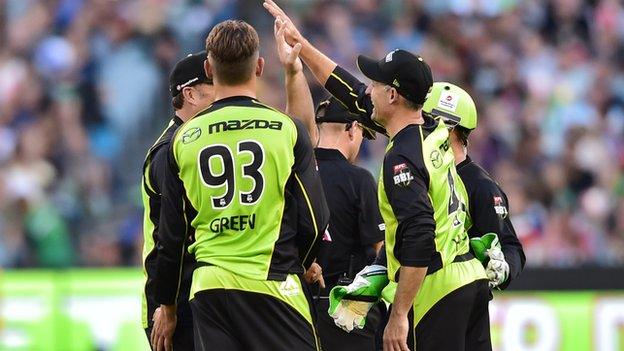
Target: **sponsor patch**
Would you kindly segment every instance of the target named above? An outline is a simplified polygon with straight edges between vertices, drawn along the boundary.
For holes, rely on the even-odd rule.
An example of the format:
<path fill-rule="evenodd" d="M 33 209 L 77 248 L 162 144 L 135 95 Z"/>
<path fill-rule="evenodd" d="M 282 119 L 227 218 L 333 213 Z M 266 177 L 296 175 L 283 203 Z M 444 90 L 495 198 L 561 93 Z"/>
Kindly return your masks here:
<path fill-rule="evenodd" d="M 413 178 L 413 174 L 412 176 L 409 167 L 404 163 L 402 163 L 394 166 L 393 167 L 394 176 L 393 177 L 394 185 L 404 186 L 404 187 L 408 186 Z"/>
<path fill-rule="evenodd" d="M 196 140 L 200 137 L 202 132 L 200 128 L 192 128 L 185 132 L 182 136 L 182 141 L 185 145 L 186 144 L 190 143 Z"/>
<path fill-rule="evenodd" d="M 328 227 L 324 232 L 322 239 L 322 241 L 331 242 L 332 242 L 332 238 L 330 233 L 328 229 Z"/>
<path fill-rule="evenodd" d="M 378 226 L 379 230 L 381 231 L 385 231 L 386 227 L 385 223 L 380 223 Z"/>
<path fill-rule="evenodd" d="M 280 293 L 284 296 L 295 296 L 299 294 L 300 292 L 299 286 L 295 280 L 293 279 L 291 275 L 290 275 L 280 284 L 279 289 Z"/>
<path fill-rule="evenodd" d="M 438 168 L 442 165 L 443 161 L 441 153 L 437 150 L 433 150 L 430 155 L 430 159 L 434 168 Z"/>
<path fill-rule="evenodd" d="M 438 103 L 438 107 L 454 112 L 456 111 L 459 100 L 459 96 L 451 92 L 449 92 L 443 91 L 441 95 L 440 96 Z"/>
<path fill-rule="evenodd" d="M 393 50 L 392 52 L 388 53 L 385 59 L 386 64 L 387 63 L 392 61 L 393 59 L 393 54 L 397 51 L 399 50 L 397 49 Z"/>
<path fill-rule="evenodd" d="M 508 210 L 507 209 L 504 205 L 502 197 L 496 196 L 494 196 L 493 199 L 495 212 L 498 215 L 502 218 L 506 218 L 508 214 Z"/>

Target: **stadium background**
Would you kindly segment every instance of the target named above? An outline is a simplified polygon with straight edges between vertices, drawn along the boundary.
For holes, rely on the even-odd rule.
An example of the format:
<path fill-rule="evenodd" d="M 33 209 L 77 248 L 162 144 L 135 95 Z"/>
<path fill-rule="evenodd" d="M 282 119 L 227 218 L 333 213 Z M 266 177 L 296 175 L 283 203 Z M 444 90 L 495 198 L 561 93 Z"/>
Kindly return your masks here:
<path fill-rule="evenodd" d="M 260 31 L 262 54 L 268 61 L 259 94 L 264 102 L 284 108 L 283 75 L 274 53 L 271 18 L 263 11 L 260 0 L 0 0 L 0 267 L 0 350 L 131 350 L 144 348 L 139 322 L 140 318 L 142 211 L 138 189 L 144 152 L 172 115 L 166 77 L 175 62 L 186 54 L 200 50 L 211 25 L 228 18 L 244 18 Z M 617 0 L 438 0 L 434 1 L 364 0 L 338 1 L 280 0 L 315 45 L 353 73 L 356 53 L 380 57 L 393 48 L 405 48 L 424 56 L 433 69 L 435 81 L 450 81 L 468 89 L 478 103 L 479 127 L 472 137 L 468 153 L 495 176 L 509 195 L 512 218 L 528 259 L 525 275 L 510 287 L 523 290 L 498 294 L 492 307 L 494 341 L 497 350 L 624 350 L 624 109 L 624 4 Z M 385 148 L 384 137 L 363 146 L 359 162 L 376 174 Z M 316 101 L 324 95 L 322 89 L 312 84 Z"/>

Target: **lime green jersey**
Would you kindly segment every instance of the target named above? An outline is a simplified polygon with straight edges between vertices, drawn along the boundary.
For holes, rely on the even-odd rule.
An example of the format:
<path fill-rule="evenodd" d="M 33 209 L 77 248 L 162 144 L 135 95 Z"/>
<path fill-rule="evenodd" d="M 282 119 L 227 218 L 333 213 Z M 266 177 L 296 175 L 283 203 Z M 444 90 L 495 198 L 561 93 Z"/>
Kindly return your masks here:
<path fill-rule="evenodd" d="M 248 279 L 267 280 L 285 280 L 288 274 L 303 272 L 303 266 L 311 263 L 315 255 L 316 244 L 327 224 L 328 212 L 313 156 L 313 150 L 304 127 L 287 116 L 249 97 L 232 97 L 215 102 L 212 106 L 180 127 L 171 144 L 169 174 L 167 172 L 161 214 L 164 258 L 159 257 L 158 274 L 164 273 L 161 283 L 168 286 L 161 295 L 160 301 L 170 301 L 174 296 L 170 280 L 179 275 L 181 252 L 180 240 L 188 236 L 192 237 L 193 244 L 188 249 L 201 264 L 218 266 Z"/>
<path fill-rule="evenodd" d="M 429 267 L 430 273 L 443 267 L 452 262 L 458 256 L 468 252 L 469 242 L 464 226 L 466 219 L 466 202 L 464 186 L 457 174 L 454 163 L 454 157 L 448 141 L 448 130 L 443 122 L 427 118 L 424 125 L 410 125 L 398 133 L 388 145 L 379 184 L 379 196 L 380 208 L 386 224 L 386 252 L 388 259 L 389 279 L 396 281 L 400 265 Z"/>

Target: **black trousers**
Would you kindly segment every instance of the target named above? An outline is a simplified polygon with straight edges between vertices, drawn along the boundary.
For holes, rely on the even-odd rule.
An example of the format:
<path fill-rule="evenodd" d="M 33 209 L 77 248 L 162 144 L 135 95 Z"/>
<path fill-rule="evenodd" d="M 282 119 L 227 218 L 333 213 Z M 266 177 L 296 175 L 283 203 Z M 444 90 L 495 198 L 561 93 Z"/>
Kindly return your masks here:
<path fill-rule="evenodd" d="M 191 309 L 189 303 L 182 303 L 178 305 L 177 314 L 177 322 L 175 331 L 172 339 L 174 351 L 194 351 L 193 319 Z M 153 324 L 150 320 L 149 327 L 145 331 L 151 348 L 150 338 L 153 326 Z"/>
<path fill-rule="evenodd" d="M 265 294 L 237 290 L 223 289 L 211 289 L 196 293 L 191 302 L 194 320 L 195 342 L 196 349 L 200 351 L 265 351 L 318 350 L 315 330 L 302 315 L 289 305 L 275 297 Z"/>
<path fill-rule="evenodd" d="M 382 319 L 386 312 L 385 306 L 383 302 L 378 303 L 375 307 L 373 307 L 367 316 L 367 320 L 363 329 L 355 329 L 348 333 L 336 326 L 332 318 L 328 315 L 329 299 L 320 299 L 316 301 L 317 317 L 317 328 L 323 351 L 376 351 L 376 333 Z"/>
<path fill-rule="evenodd" d="M 408 334 L 408 345 L 412 350 L 429 351 L 451 350 L 456 351 L 492 351 L 491 344 L 488 305 L 490 292 L 486 280 L 479 280 L 462 287 L 445 296 L 428 311 L 415 328 L 414 332 Z M 410 312 L 410 324 L 413 319 Z"/>

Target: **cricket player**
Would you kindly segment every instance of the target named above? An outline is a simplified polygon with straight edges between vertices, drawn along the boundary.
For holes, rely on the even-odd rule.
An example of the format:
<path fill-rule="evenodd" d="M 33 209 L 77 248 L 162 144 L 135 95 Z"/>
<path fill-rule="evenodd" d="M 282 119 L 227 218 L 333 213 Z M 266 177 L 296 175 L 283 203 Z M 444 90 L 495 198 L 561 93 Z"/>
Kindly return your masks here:
<path fill-rule="evenodd" d="M 160 314 L 155 295 L 155 277 L 158 252 L 156 247 L 160 242 L 160 219 L 161 197 L 164 181 L 164 173 L 167 166 L 167 152 L 172 138 L 177 128 L 196 114 L 209 106 L 214 99 L 212 80 L 206 76 L 204 68 L 205 52 L 189 55 L 178 62 L 174 67 L 169 78 L 169 89 L 175 114 L 168 126 L 149 150 L 143 166 L 142 196 L 144 208 L 144 241 L 143 252 L 144 272 L 146 280 L 143 297 L 142 312 L 143 325 L 149 341 L 153 324 L 153 319 L 158 319 Z M 180 293 L 178 297 L 177 326 L 170 342 L 176 350 L 193 350 L 193 331 L 191 310 L 188 301 L 192 274 L 195 264 L 193 257 L 185 253 L 182 265 L 182 279 L 180 285 Z M 186 241 L 183 246 L 188 247 L 190 242 Z"/>
<path fill-rule="evenodd" d="M 435 117 L 441 117 L 451 129 L 450 136 L 450 144 L 454 154 L 457 171 L 465 186 L 469 201 L 467 227 L 472 246 L 475 252 L 484 262 L 489 282 L 490 288 L 505 289 L 511 282 L 519 276 L 524 267 L 526 258 L 509 216 L 509 209 L 507 196 L 490 175 L 467 155 L 468 141 L 470 133 L 477 127 L 477 109 L 472 97 L 463 89 L 453 84 L 445 82 L 435 82 L 432 91 L 424 105 L 423 111 Z"/>
<path fill-rule="evenodd" d="M 257 78 L 263 73 L 264 61 L 259 55 L 259 40 L 257 32 L 247 22 L 230 20 L 219 23 L 212 29 L 206 41 L 208 56 L 205 67 L 208 76 L 213 77 L 215 102 L 179 129 L 169 148 L 161 212 L 161 242 L 159 246 L 156 281 L 156 301 L 161 304 L 161 321 L 155 324 L 153 340 L 160 350 L 175 324 L 176 303 L 179 292 L 185 238 L 189 236 L 195 240 L 188 250 L 199 263 L 193 274 L 190 296 L 194 323 L 195 349 L 203 350 L 319 350 L 309 301 L 299 277 L 315 258 L 319 240 L 327 227 L 328 211 L 321 182 L 316 170 L 311 143 L 307 132 L 301 123 L 256 100 Z"/>
<path fill-rule="evenodd" d="M 386 252 L 388 259 L 388 278 L 398 285 L 391 314 L 384 335 L 384 350 L 409 350 L 408 346 L 420 350 L 491 350 L 487 309 L 489 291 L 484 269 L 469 251 L 469 241 L 463 226 L 467 216 L 465 192 L 456 171 L 447 128 L 443 122 L 422 114 L 422 105 L 433 83 L 430 69 L 422 58 L 402 50 L 392 51 L 379 61 L 359 56 L 358 65 L 363 74 L 372 80 L 364 94 L 358 94 L 344 77 L 354 78 L 307 42 L 296 29 L 283 11 L 271 0 L 267 0 L 264 5 L 273 15 L 287 23 L 287 41 L 292 45 L 301 44 L 301 57 L 323 85 L 342 85 L 348 96 L 334 95 L 352 111 L 364 113 L 371 110 L 373 120 L 386 129 L 391 138 L 385 157 L 379 184 L 379 201 L 386 228 Z"/>
<path fill-rule="evenodd" d="M 287 109 L 291 115 L 301 119 L 311 136 L 323 186 L 331 214 L 328 231 L 319 251 L 317 262 L 322 269 L 322 279 L 309 279 L 313 282 L 321 280 L 312 286 L 312 291 L 316 292 L 316 306 L 318 314 L 317 325 L 323 351 L 344 350 L 374 351 L 376 342 L 375 336 L 377 328 L 385 312 L 385 306 L 381 303 L 368 313 L 366 327 L 348 333 L 338 327 L 327 313 L 329 306 L 328 293 L 337 284 L 349 284 L 355 274 L 373 261 L 382 244 L 384 236 L 384 226 L 379 210 L 377 199 L 377 188 L 373 177 L 367 170 L 354 166 L 363 138 L 374 138 L 375 132 L 362 127 L 356 120 L 358 116 L 350 113 L 337 99 L 331 98 L 322 102 L 314 112 L 312 99 L 298 51 L 288 45 L 285 40 L 281 23 L 277 20 L 275 33 L 278 55 L 286 71 Z"/>
<path fill-rule="evenodd" d="M 507 196 L 487 172 L 470 159 L 467 154 L 468 136 L 477 127 L 477 113 L 476 106 L 471 96 L 463 89 L 453 84 L 445 82 L 435 82 L 422 110 L 434 118 L 442 118 L 450 130 L 450 145 L 452 149 L 458 173 L 466 188 L 468 201 L 468 218 L 466 225 L 473 250 L 485 266 L 490 288 L 505 289 L 511 281 L 519 276 L 524 267 L 526 258 L 509 216 Z M 369 113 L 359 114 L 361 123 L 369 128 L 379 128 Z M 330 89 L 341 96 L 350 95 L 341 84 L 336 84 Z M 356 91 L 364 88 L 347 75 L 340 79 L 349 82 Z M 380 264 L 385 264 L 385 257 L 376 261 Z"/>

